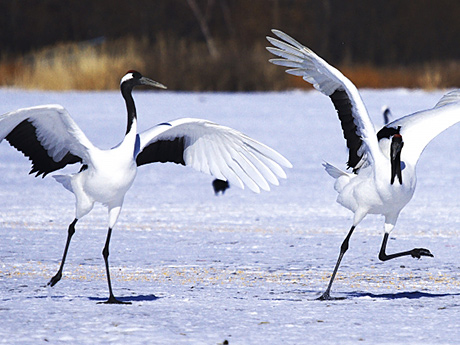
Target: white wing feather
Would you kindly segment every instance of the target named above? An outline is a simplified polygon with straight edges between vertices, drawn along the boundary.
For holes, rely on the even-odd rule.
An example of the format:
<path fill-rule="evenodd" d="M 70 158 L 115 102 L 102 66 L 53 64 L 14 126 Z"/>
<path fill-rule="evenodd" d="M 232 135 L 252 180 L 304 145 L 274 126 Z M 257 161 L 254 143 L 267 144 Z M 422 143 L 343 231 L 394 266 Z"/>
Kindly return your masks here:
<path fill-rule="evenodd" d="M 37 138 L 40 143 L 45 149 L 50 157 L 55 161 L 59 161 L 69 152 L 80 157 L 85 161 L 89 160 L 88 150 L 92 148 L 92 144 L 71 117 L 65 108 L 59 105 L 44 105 L 40 106 L 19 109 L 15 111 L 0 115 L 0 142 L 18 125 L 25 120 L 31 122 L 36 129 Z"/>
<path fill-rule="evenodd" d="M 400 132 L 403 138 L 404 144 L 404 148 L 402 151 L 402 160 L 409 162 L 415 166 L 422 152 L 429 142 L 442 132 L 460 121 L 460 90 L 455 90 L 443 96 L 434 108 L 405 116 L 390 123 L 386 127 L 394 128 L 401 127 Z"/>
<path fill-rule="evenodd" d="M 228 180 L 233 184 L 243 189 L 245 185 L 255 192 L 270 189 L 268 182 L 277 185 L 278 181 L 277 176 L 284 179 L 286 175 L 281 166 L 292 168 L 291 163 L 281 155 L 267 146 L 233 129 L 205 120 L 189 118 L 183 118 L 156 126 L 139 134 L 140 143 L 138 154 L 148 145 L 159 140 L 172 140 L 183 136 L 185 145 L 183 157 L 186 166 L 190 166 L 196 170 L 209 174 L 223 180 Z"/>
<path fill-rule="evenodd" d="M 301 77 L 306 81 L 310 83 L 319 91 L 328 96 L 332 95 L 337 90 L 341 90 L 346 92 L 351 102 L 354 121 L 367 148 L 367 150 L 375 161 L 376 156 L 381 154 L 378 144 L 374 127 L 359 93 L 355 85 L 338 70 L 329 64 L 311 50 L 304 46 L 288 35 L 278 30 L 271 30 L 274 34 L 285 42 L 267 36 L 267 40 L 276 47 L 267 47 L 268 51 L 281 58 L 268 60 L 274 64 L 291 68 L 285 72 Z"/>

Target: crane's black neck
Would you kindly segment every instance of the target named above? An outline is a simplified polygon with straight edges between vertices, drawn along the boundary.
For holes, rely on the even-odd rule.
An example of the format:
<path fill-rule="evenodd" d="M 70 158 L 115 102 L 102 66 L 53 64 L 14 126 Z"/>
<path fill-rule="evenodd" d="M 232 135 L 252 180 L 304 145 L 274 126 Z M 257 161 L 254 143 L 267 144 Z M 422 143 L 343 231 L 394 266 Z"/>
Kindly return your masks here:
<path fill-rule="evenodd" d="M 127 128 L 126 133 L 127 135 L 130 131 L 132 127 L 135 118 L 136 120 L 137 118 L 136 108 L 135 105 L 134 100 L 132 96 L 132 91 L 133 87 L 130 85 L 126 85 L 126 83 L 121 84 L 121 89 L 122 95 L 126 103 L 127 111 L 128 115 L 127 122 Z"/>

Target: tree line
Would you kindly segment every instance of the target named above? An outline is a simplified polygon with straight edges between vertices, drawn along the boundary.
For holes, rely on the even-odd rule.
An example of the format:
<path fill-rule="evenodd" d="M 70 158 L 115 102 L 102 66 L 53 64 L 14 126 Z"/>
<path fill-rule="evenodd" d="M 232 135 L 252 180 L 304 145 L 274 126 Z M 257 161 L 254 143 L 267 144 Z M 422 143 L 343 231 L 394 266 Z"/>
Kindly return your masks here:
<path fill-rule="evenodd" d="M 314 50 L 333 64 L 349 66 L 361 64 L 380 67 L 411 66 L 435 62 L 439 64 L 460 60 L 460 46 L 458 42 L 460 35 L 460 1 L 456 0 L 270 0 L 96 0 L 0 0 L 0 42 L 2 57 L 14 58 L 42 48 L 64 42 L 104 42 L 129 37 L 143 42 L 142 47 L 157 47 L 161 43 L 172 47 L 191 46 L 196 43 L 207 48 L 197 50 L 201 56 L 194 58 L 226 61 L 220 68 L 224 68 L 229 61 L 228 55 L 239 61 L 257 50 L 262 52 L 271 28 L 281 29 Z M 174 54 L 174 49 L 170 48 L 167 53 Z M 186 53 L 179 57 L 187 60 Z M 191 55 L 195 49 L 189 49 Z"/>

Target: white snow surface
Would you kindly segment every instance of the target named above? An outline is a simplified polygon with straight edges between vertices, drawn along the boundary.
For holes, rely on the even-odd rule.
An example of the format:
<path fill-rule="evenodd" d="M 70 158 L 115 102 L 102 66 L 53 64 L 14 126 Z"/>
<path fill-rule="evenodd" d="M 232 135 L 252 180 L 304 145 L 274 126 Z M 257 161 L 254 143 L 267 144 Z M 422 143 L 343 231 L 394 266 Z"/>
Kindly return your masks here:
<path fill-rule="evenodd" d="M 460 125 L 454 126 L 436 138 L 423 153 L 418 166 L 418 185 L 413 199 L 402 212 L 388 246 L 388 253 L 420 247 L 430 249 L 435 258 L 416 259 L 405 257 L 382 263 L 377 258 L 383 234 L 383 218 L 369 215 L 355 231 L 333 287 L 332 295 L 346 299 L 323 302 L 315 300 L 324 291 L 338 255 L 340 245 L 351 225 L 352 214 L 335 202 L 334 180 L 327 175 L 322 166 L 323 159 L 345 169 L 347 153 L 339 122 L 330 100 L 316 91 L 294 91 L 278 93 L 187 93 L 138 91 L 134 95 L 141 130 L 162 122 L 182 117 L 204 118 L 239 130 L 279 151 L 293 163 L 294 168 L 287 171 L 288 178 L 270 191 L 258 194 L 232 187 L 222 196 L 213 196 L 211 177 L 175 164 L 158 164 L 141 167 L 133 187 L 128 193 L 111 241 L 110 261 L 114 294 L 131 305 L 99 305 L 108 295 L 102 252 L 107 229 L 106 208 L 98 206 L 78 223 L 70 248 L 62 280 L 53 289 L 45 285 L 59 267 L 69 224 L 74 219 L 74 197 L 49 176 L 43 179 L 27 175 L 31 163 L 5 141 L 0 146 L 0 344 L 224 344 L 380 344 L 460 344 L 460 238 Z M 102 148 L 114 147 L 122 139 L 126 124 L 125 104 L 119 92 L 43 92 L 1 89 L 0 113 L 35 105 L 55 103 L 64 105 L 92 142 Z M 388 105 L 395 117 L 434 106 L 447 90 L 427 92 L 397 89 L 393 90 L 363 90 L 362 95 L 376 127 L 383 124 L 382 105 Z M 75 172 L 78 166 L 65 169 Z"/>

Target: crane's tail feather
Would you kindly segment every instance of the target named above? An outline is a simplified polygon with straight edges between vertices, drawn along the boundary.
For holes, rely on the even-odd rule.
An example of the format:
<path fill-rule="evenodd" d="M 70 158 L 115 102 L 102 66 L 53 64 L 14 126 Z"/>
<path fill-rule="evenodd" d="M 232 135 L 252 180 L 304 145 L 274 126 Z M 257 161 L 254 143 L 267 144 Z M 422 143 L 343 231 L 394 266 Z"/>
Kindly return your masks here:
<path fill-rule="evenodd" d="M 336 179 L 337 179 L 342 176 L 349 176 L 350 174 L 334 166 L 327 162 L 324 162 L 323 165 L 327 173 L 332 177 Z"/>
<path fill-rule="evenodd" d="M 53 175 L 52 177 L 58 182 L 62 184 L 66 189 L 73 193 L 73 190 L 71 182 L 71 176 L 69 175 Z"/>
<path fill-rule="evenodd" d="M 334 189 L 339 193 L 341 193 L 345 187 L 350 181 L 352 178 L 356 177 L 356 175 L 351 173 L 348 173 L 324 161 L 323 166 L 324 166 L 327 173 L 336 180 L 334 185 Z"/>

